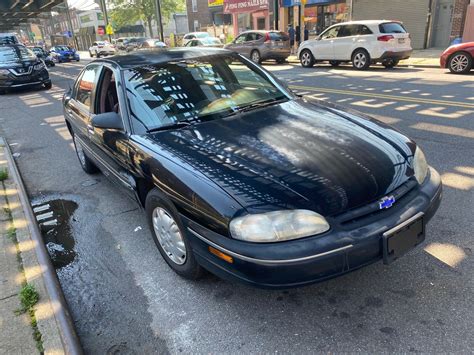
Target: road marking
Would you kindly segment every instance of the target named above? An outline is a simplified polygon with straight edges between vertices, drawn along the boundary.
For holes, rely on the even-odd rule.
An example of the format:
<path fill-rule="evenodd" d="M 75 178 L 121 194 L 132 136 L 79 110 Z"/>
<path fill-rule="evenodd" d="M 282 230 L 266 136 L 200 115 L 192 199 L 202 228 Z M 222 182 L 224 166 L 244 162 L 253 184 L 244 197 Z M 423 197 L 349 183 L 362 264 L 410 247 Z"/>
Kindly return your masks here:
<path fill-rule="evenodd" d="M 433 100 L 422 98 L 418 98 L 402 96 L 394 95 L 389 95 L 374 93 L 373 92 L 367 93 L 356 92 L 351 90 L 344 90 L 332 89 L 320 87 L 314 87 L 295 85 L 290 85 L 291 88 L 297 90 L 303 90 L 315 92 L 319 92 L 337 94 L 355 96 L 375 98 L 390 100 L 413 102 L 418 103 L 425 104 L 440 105 L 456 107 L 469 108 L 474 109 L 474 104 L 461 102 L 441 100 Z"/>

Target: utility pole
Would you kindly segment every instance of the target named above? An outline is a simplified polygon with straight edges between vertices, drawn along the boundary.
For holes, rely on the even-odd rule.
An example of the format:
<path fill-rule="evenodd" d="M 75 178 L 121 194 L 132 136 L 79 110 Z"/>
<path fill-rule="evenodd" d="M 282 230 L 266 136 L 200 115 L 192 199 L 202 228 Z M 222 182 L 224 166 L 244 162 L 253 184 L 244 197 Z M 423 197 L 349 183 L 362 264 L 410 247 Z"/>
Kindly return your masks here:
<path fill-rule="evenodd" d="M 274 30 L 279 30 L 279 0 L 275 0 L 274 3 Z"/>
<path fill-rule="evenodd" d="M 156 11 L 158 28 L 160 35 L 160 39 L 163 43 L 164 42 L 163 25 L 162 21 L 161 8 L 160 0 L 156 0 Z"/>
<path fill-rule="evenodd" d="M 77 49 L 78 51 L 78 44 L 75 36 L 71 18 L 68 4 L 67 0 L 64 0 L 64 4 L 66 12 L 67 22 L 68 20 L 68 26 L 70 29 L 71 35 L 74 45 Z"/>
<path fill-rule="evenodd" d="M 100 5 L 102 12 L 104 16 L 105 23 L 105 27 L 106 29 L 109 24 L 108 16 L 105 0 L 100 0 Z M 112 35 L 108 34 L 109 43 L 111 43 L 111 36 Z"/>

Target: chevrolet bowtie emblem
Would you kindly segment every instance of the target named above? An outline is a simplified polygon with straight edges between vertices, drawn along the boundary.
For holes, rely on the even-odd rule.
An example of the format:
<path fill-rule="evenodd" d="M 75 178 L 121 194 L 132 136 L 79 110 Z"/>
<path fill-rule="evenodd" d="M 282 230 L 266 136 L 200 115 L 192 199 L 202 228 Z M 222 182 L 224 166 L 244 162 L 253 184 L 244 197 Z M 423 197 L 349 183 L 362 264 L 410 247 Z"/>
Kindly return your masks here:
<path fill-rule="evenodd" d="M 379 208 L 382 209 L 388 209 L 388 208 L 392 207 L 395 202 L 396 201 L 394 196 L 386 196 L 379 200 Z"/>

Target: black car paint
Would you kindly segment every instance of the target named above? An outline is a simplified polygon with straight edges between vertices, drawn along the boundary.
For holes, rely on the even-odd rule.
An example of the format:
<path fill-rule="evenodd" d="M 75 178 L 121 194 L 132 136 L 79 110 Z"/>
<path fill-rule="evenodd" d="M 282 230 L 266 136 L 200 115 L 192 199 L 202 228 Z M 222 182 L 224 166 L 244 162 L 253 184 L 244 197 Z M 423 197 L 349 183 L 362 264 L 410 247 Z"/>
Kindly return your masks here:
<path fill-rule="evenodd" d="M 21 55 L 18 47 L 25 47 L 21 45 L 7 45 L 16 51 L 19 58 L 15 64 L 10 64 L 7 66 L 0 66 L 1 69 L 6 69 L 11 72 L 8 74 L 0 74 L 0 90 L 6 90 L 12 88 L 43 84 L 46 85 L 51 83 L 47 69 L 45 68 L 35 71 L 34 66 L 43 63 L 39 58 L 26 58 Z M 21 73 L 14 74 L 19 71 L 23 71 Z"/>
<path fill-rule="evenodd" d="M 94 61 L 93 65 L 104 65 L 115 71 L 120 105 L 125 131 L 97 129 L 90 126 L 93 114 L 77 108 L 70 92 L 64 96 L 65 115 L 68 126 L 87 145 L 87 152 L 107 176 L 143 204 L 145 192 L 154 186 L 165 194 L 181 214 L 186 226 L 192 230 L 188 235 L 202 265 L 223 277 L 227 277 L 266 287 L 291 286 L 309 283 L 347 272 L 381 258 L 380 233 L 406 218 L 405 204 L 391 210 L 387 220 L 370 219 L 371 226 L 359 227 L 353 231 L 337 227 L 321 236 L 280 243 L 269 243 L 263 246 L 231 239 L 228 226 L 231 219 L 242 214 L 294 208 L 313 210 L 335 222 L 340 214 L 371 203 L 403 184 L 413 180 L 412 158 L 416 147 L 415 143 L 392 128 L 355 114 L 321 103 L 309 102 L 301 98 L 294 98 L 284 103 L 218 120 L 194 124 L 185 128 L 140 135 L 131 131 L 121 70 L 139 65 L 204 55 L 219 55 L 220 50 L 201 50 L 197 51 L 185 50 L 166 51 L 158 56 L 154 53 L 138 53 Z M 258 278 L 260 266 L 253 263 L 229 265 L 208 255 L 201 239 L 196 239 L 196 233 L 220 246 L 226 245 L 248 255 L 268 259 L 290 257 L 339 248 L 360 238 L 349 268 L 348 256 L 332 255 L 322 259 L 323 264 L 330 259 L 328 267 L 316 268 L 304 262 L 285 270 L 280 281 L 271 274 L 277 271 L 274 265 L 264 272 L 265 278 Z M 436 210 L 441 197 L 441 185 L 436 179 L 437 174 L 433 169 L 431 185 L 424 199 L 416 196 L 421 193 L 420 187 L 412 190 L 413 204 L 408 210 L 427 210 L 427 221 Z M 362 240 L 364 230 L 368 235 Z M 311 266 L 315 272 L 308 271 Z"/>

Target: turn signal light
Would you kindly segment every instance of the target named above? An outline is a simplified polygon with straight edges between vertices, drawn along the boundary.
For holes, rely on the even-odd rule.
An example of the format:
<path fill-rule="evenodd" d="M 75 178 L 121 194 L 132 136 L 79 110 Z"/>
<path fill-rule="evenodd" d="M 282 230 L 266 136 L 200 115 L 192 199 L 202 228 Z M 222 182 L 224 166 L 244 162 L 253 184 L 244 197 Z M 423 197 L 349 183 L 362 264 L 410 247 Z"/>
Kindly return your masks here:
<path fill-rule="evenodd" d="M 210 253 L 225 261 L 229 263 L 233 263 L 233 258 L 230 256 L 210 246 L 209 245 L 208 249 Z"/>

